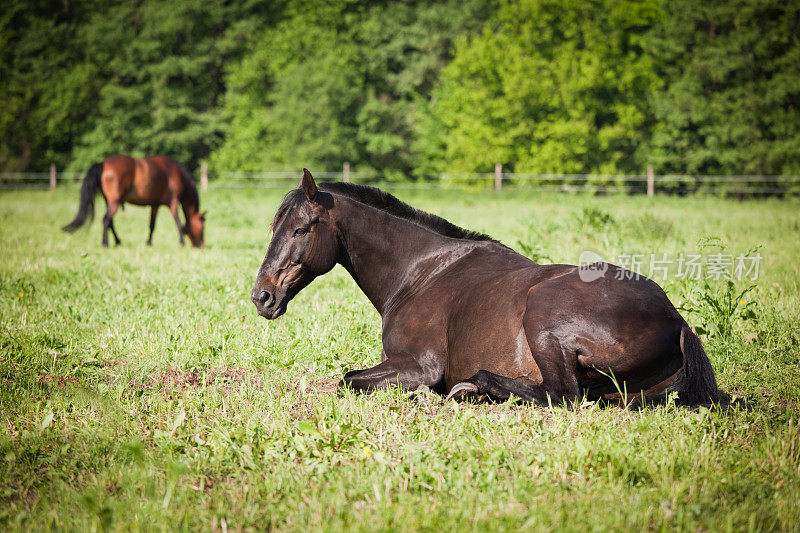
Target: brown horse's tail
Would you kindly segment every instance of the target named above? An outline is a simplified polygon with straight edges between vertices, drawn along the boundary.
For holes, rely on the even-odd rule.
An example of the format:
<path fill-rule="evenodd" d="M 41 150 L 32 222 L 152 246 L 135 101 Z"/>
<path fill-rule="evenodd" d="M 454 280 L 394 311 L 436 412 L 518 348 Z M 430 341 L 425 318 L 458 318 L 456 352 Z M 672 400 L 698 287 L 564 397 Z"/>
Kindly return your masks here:
<path fill-rule="evenodd" d="M 63 231 L 72 232 L 76 230 L 83 225 L 87 217 L 93 218 L 94 214 L 94 202 L 96 191 L 99 185 L 103 169 L 103 162 L 98 163 L 94 163 L 89 169 L 83 181 L 81 186 L 79 207 L 78 212 L 74 220 L 62 228 Z"/>

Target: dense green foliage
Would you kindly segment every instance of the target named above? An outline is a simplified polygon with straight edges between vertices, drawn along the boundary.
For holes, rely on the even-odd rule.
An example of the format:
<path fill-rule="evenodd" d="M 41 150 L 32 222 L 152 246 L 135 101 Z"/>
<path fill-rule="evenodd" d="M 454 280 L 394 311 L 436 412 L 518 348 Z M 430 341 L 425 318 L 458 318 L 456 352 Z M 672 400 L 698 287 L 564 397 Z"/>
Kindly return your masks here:
<path fill-rule="evenodd" d="M 411 2 L 348 0 L 251 0 L 29 1 L 8 0 L 0 8 L 0 170 L 45 170 L 50 163 L 80 171 L 102 156 L 116 152 L 139 154 L 167 153 L 193 167 L 205 160 L 216 170 L 295 170 L 303 166 L 336 171 L 346 160 L 357 170 L 392 179 L 432 176 L 444 171 L 490 171 L 497 162 L 517 172 L 641 173 L 648 163 L 660 172 L 800 174 L 800 8 L 793 3 L 764 0 L 708 1 L 612 0 L 419 0 Z"/>
<path fill-rule="evenodd" d="M 651 121 L 648 98 L 658 83 L 650 56 L 641 47 L 642 35 L 658 16 L 657 1 L 603 1 L 523 0 L 506 4 L 498 11 L 496 24 L 489 26 L 479 37 L 461 42 L 452 61 L 444 70 L 431 112 L 442 125 L 441 168 L 459 171 L 490 171 L 497 162 L 518 172 L 565 172 L 569 173 L 631 171 L 643 168 L 634 156 Z"/>
<path fill-rule="evenodd" d="M 146 246 L 149 210 L 131 206 L 114 219 L 123 244 L 119 248 L 101 249 L 99 219 L 84 231 L 66 236 L 56 228 L 74 215 L 78 191 L 0 193 L 0 443 L 0 529 L 90 531 L 229 530 L 488 531 L 795 530 L 800 520 L 800 434 L 797 427 L 800 396 L 800 290 L 796 265 L 800 242 L 785 236 L 800 229 L 798 201 L 729 201 L 713 198 L 552 196 L 508 189 L 498 194 L 397 191 L 402 200 L 558 262 L 574 262 L 582 250 L 593 249 L 605 257 L 626 253 L 693 253 L 713 235 L 734 255 L 763 243 L 761 276 L 754 291 L 744 296 L 757 319 L 718 316 L 702 298 L 725 299 L 726 281 L 661 283 L 675 303 L 704 302 L 687 319 L 709 330 L 702 337 L 723 390 L 751 399 L 752 410 L 726 413 L 663 407 L 635 413 L 587 404 L 572 410 L 509 405 L 443 404 L 440 397 L 390 390 L 366 396 L 333 394 L 332 386 L 344 371 L 380 361 L 380 318 L 343 268 L 338 267 L 299 293 L 282 318 L 269 323 L 257 315 L 248 296 L 268 238 L 268 223 L 284 191 L 227 190 L 213 186 L 201 199 L 209 211 L 206 250 L 180 249 L 171 219 L 162 212 L 151 249 Z M 735 297 L 748 284 L 736 282 Z"/>
<path fill-rule="evenodd" d="M 44 170 L 52 161 L 63 167 L 69 160 L 73 149 L 86 128 L 85 124 L 92 110 L 92 103 L 97 91 L 97 68 L 91 63 L 82 59 L 81 46 L 75 37 L 77 22 L 81 17 L 88 17 L 89 6 L 75 6 L 71 9 L 63 9 L 61 3 L 55 0 L 50 2 L 4 2 L 0 8 L 0 167 L 4 170 Z"/>
<path fill-rule="evenodd" d="M 414 162 L 411 144 L 415 130 L 414 115 L 416 100 L 426 100 L 448 55 L 454 37 L 477 28 L 487 15 L 489 2 L 482 0 L 408 3 L 400 2 L 350 2 L 310 0 L 290 3 L 284 12 L 285 19 L 272 31 L 265 33 L 263 37 L 231 72 L 226 109 L 231 115 L 232 127 L 225 143 L 212 159 L 216 167 L 247 170 L 292 169 L 311 165 L 335 171 L 345 160 L 359 165 L 361 170 L 376 170 L 389 177 L 409 174 Z"/>
<path fill-rule="evenodd" d="M 93 18 L 99 21 L 84 28 L 94 33 L 85 36 L 88 48 L 102 50 L 102 54 L 91 58 L 91 62 L 98 65 L 103 82 L 99 87 L 96 104 L 86 118 L 90 125 L 74 149 L 72 165 L 77 168 L 85 168 L 109 153 L 132 153 L 146 155 L 165 152 L 178 160 L 194 164 L 219 145 L 225 128 L 219 117 L 224 87 L 224 66 L 231 58 L 241 53 L 247 36 L 254 30 L 254 20 L 238 22 L 252 10 L 241 7 L 231 7 L 224 1 L 189 0 L 180 2 L 157 0 L 136 5 L 122 2 L 113 9 L 103 8 Z M 260 7 L 251 11 L 258 13 L 265 10 Z"/>
<path fill-rule="evenodd" d="M 652 99 L 657 119 L 650 156 L 654 164 L 664 171 L 714 174 L 800 174 L 800 20 L 800 4 L 793 2 L 771 2 L 763 0 L 747 0 L 700 2 L 681 0 L 665 3 L 666 17 L 650 33 L 650 52 L 659 59 L 659 74 L 670 83 Z"/>
<path fill-rule="evenodd" d="M 165 153 L 193 165 L 219 144 L 226 126 L 219 118 L 224 87 L 225 65 L 246 48 L 249 37 L 269 19 L 270 2 L 240 2 L 233 5 L 223 1 L 187 0 L 150 0 L 142 2 L 84 0 L 73 2 L 4 2 L 0 16 L 0 34 L 2 38 L 2 84 L 0 88 L 0 167 L 9 170 L 43 170 L 51 163 L 82 170 L 104 156 L 114 153 L 150 154 Z"/>

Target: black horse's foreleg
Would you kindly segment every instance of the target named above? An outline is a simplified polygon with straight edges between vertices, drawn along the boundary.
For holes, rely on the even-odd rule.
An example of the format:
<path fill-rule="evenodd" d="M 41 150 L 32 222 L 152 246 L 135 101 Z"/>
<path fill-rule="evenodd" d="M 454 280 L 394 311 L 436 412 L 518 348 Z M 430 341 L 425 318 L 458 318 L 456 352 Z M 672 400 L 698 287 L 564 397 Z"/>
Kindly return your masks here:
<path fill-rule="evenodd" d="M 152 238 L 155 227 L 157 213 L 158 209 L 158 205 L 151 206 L 151 211 L 149 231 L 149 236 L 147 241 L 147 245 L 150 246 L 152 243 Z"/>
<path fill-rule="evenodd" d="M 441 380 L 443 370 L 431 357 L 431 364 L 421 364 L 416 358 L 409 356 L 396 356 L 388 358 L 378 365 L 367 369 L 347 372 L 339 384 L 339 388 L 349 387 L 360 392 L 367 392 L 393 386 L 398 386 L 410 390 L 414 390 L 423 385 L 431 387 Z"/>

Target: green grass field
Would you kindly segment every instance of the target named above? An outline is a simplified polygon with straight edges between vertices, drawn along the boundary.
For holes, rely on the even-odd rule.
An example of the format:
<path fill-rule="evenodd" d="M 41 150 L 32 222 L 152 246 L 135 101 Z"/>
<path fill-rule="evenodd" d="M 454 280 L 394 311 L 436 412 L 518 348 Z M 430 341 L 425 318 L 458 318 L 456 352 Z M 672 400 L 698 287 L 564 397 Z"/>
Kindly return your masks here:
<path fill-rule="evenodd" d="M 798 530 L 800 519 L 800 435 L 797 428 L 800 399 L 800 288 L 798 284 L 800 201 L 736 201 L 713 198 L 592 197 L 521 192 L 397 191 L 398 197 L 468 228 L 486 232 L 543 262 L 575 262 L 587 248 L 611 259 L 621 254 L 744 253 L 762 246 L 758 281 L 710 282 L 671 279 L 662 283 L 675 304 L 694 309 L 686 319 L 709 332 L 701 335 L 724 391 L 748 399 L 750 409 L 692 411 L 669 406 L 637 412 L 586 404 L 572 410 L 514 405 L 444 404 L 439 396 L 394 390 L 367 396 L 337 395 L 333 386 L 345 370 L 377 364 L 380 352 L 380 318 L 341 267 L 314 282 L 290 304 L 286 316 L 269 323 L 257 315 L 248 297 L 268 239 L 268 225 L 283 192 L 212 189 L 201 197 L 208 214 L 205 250 L 181 249 L 168 211 L 161 211 L 152 249 L 145 246 L 149 210 L 129 206 L 115 218 L 122 247 L 101 249 L 99 216 L 88 230 L 68 235 L 59 230 L 77 211 L 77 190 L 2 192 L 0 198 L 0 528 L 7 530 L 394 530 Z"/>

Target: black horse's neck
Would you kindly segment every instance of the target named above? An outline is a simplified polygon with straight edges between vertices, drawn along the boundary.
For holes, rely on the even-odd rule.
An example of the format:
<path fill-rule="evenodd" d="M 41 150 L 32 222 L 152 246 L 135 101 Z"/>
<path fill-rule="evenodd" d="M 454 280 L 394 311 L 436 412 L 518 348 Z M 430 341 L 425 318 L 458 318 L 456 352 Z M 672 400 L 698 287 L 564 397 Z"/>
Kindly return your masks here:
<path fill-rule="evenodd" d="M 339 263 L 345 267 L 381 315 L 395 304 L 396 298 L 410 290 L 427 276 L 451 263 L 476 247 L 490 245 L 490 242 L 448 237 L 410 221 L 395 216 L 376 208 L 336 194 L 332 211 L 341 239 Z"/>

